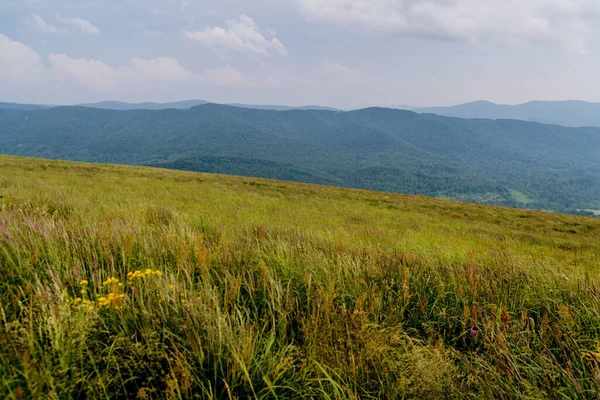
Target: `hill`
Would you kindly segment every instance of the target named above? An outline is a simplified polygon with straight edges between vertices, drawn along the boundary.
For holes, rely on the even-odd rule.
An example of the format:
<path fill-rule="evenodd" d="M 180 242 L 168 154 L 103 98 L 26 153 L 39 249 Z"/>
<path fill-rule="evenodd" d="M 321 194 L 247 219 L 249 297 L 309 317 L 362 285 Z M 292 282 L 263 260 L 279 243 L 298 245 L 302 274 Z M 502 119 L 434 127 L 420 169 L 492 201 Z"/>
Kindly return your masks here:
<path fill-rule="evenodd" d="M 79 107 L 58 107 L 45 110 L 29 111 L 0 109 L 0 153 L 81 161 L 149 165 L 286 179 L 367 189 L 451 198 L 468 201 L 569 212 L 580 210 L 600 210 L 600 128 L 570 128 L 510 120 L 466 120 L 398 110 L 375 108 L 346 112 L 311 110 L 276 111 L 247 109 L 213 104 L 206 104 L 186 110 L 146 110 L 116 111 Z M 216 157 L 206 164 L 207 157 Z"/>
<path fill-rule="evenodd" d="M 464 118 L 515 119 L 543 123 L 574 127 L 591 126 L 600 127 L 600 103 L 594 103 L 569 100 L 571 101 L 534 101 L 516 105 L 501 105 L 486 101 L 479 101 L 447 107 L 430 107 L 413 109 L 421 113 L 432 113 L 440 115 Z"/>
<path fill-rule="evenodd" d="M 4 398 L 237 398 L 552 398 L 597 398 L 600 394 L 598 340 L 600 332 L 599 297 L 600 221 L 587 218 L 321 186 L 136 167 L 86 164 L 1 156 L 0 161 L 0 275 L 0 395 Z"/>
<path fill-rule="evenodd" d="M 228 103 L 224 105 L 244 108 L 257 109 L 279 111 L 304 110 L 310 110 L 333 111 L 343 111 L 337 108 L 322 106 L 310 105 L 302 106 L 298 106 L 272 105 L 255 105 L 236 103 Z"/>
<path fill-rule="evenodd" d="M 113 101 L 107 101 L 96 103 L 83 104 L 80 106 L 95 108 L 114 110 L 151 110 L 180 109 L 188 109 L 200 105 L 207 104 L 208 102 L 201 100 L 188 100 L 186 101 L 164 103 L 152 103 L 148 102 L 144 103 L 129 103 Z M 243 108 L 257 109 L 278 111 L 301 110 L 316 110 L 341 111 L 332 107 L 314 106 L 309 105 L 305 106 L 293 107 L 281 105 L 254 105 L 238 103 L 231 103 L 226 105 Z"/>
<path fill-rule="evenodd" d="M 152 102 L 136 103 L 130 103 L 114 101 L 106 101 L 95 103 L 82 104 L 79 106 L 94 108 L 113 110 L 139 110 L 137 109 L 152 110 L 177 109 L 187 109 L 196 106 L 208 103 L 203 100 L 188 100 L 184 101 L 165 103 L 156 103 Z"/>
<path fill-rule="evenodd" d="M 171 169 L 200 172 L 216 173 L 234 175 L 265 178 L 291 181 L 333 185 L 337 183 L 336 179 L 330 176 L 326 176 L 314 171 L 299 169 L 289 164 L 272 162 L 266 160 L 250 158 L 229 157 L 199 156 L 187 159 L 182 158 L 175 161 L 150 164 L 148 166 Z"/>
<path fill-rule="evenodd" d="M 0 102 L 0 109 L 24 110 L 37 110 L 44 109 L 52 107 L 53 106 L 38 105 L 24 104 L 14 103 Z"/>

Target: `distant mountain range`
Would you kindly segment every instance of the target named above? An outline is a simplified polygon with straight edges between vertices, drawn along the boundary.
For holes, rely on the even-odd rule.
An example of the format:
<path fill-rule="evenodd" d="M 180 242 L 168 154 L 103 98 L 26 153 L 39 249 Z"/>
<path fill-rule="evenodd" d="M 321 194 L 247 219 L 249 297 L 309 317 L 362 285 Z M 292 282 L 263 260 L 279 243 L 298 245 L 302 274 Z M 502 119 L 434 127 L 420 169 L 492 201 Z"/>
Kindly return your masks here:
<path fill-rule="evenodd" d="M 314 105 L 298 106 L 297 107 L 277 105 L 254 105 L 235 103 L 228 103 L 224 105 L 227 105 L 237 107 L 255 109 L 270 110 L 279 111 L 302 110 L 311 110 L 334 111 L 343 111 L 340 109 L 323 106 Z"/>
<path fill-rule="evenodd" d="M 573 127 L 600 126 L 600 103 L 593 103 L 581 101 L 534 101 L 517 105 L 507 105 L 497 104 L 487 101 L 477 101 L 448 107 L 412 107 L 404 105 L 394 106 L 393 108 L 410 110 L 420 113 L 430 113 L 452 117 L 472 119 L 478 118 L 495 119 L 512 119 Z M 179 102 L 163 103 L 126 103 L 113 101 L 85 104 L 83 106 L 96 108 L 118 110 L 128 110 L 139 109 L 156 110 L 172 108 L 177 109 L 188 109 L 192 107 L 208 103 L 203 100 L 188 100 Z M 279 105 L 253 105 L 238 103 L 229 103 L 225 105 L 246 108 L 281 111 L 298 110 L 317 110 L 342 111 L 336 108 L 312 105 L 295 107 Z M 28 106 L 39 108 L 43 106 Z"/>
<path fill-rule="evenodd" d="M 593 103 L 581 101 L 534 101 L 517 105 L 501 105 L 486 101 L 474 102 L 447 107 L 410 108 L 418 113 L 431 113 L 446 116 L 465 118 L 513 119 L 551 124 L 574 127 L 593 126 L 600 126 L 600 103 Z"/>
<path fill-rule="evenodd" d="M 82 104 L 79 106 L 94 108 L 113 110 L 149 110 L 178 109 L 187 109 L 196 106 L 208 103 L 203 100 L 185 100 L 187 101 L 182 101 L 166 103 L 156 103 L 152 102 L 136 103 L 130 103 L 115 101 L 106 101 L 95 103 Z"/>
<path fill-rule="evenodd" d="M 534 101 L 517 105 L 503 105 L 485 101 L 478 101 L 447 107 L 413 107 L 405 105 L 395 105 L 388 108 L 409 110 L 424 114 L 429 113 L 445 116 L 469 119 L 483 118 L 488 119 L 512 119 L 571 127 L 600 126 L 600 103 L 593 103 L 581 101 Z M 80 106 L 111 110 L 153 110 L 176 109 L 187 109 L 209 103 L 200 99 L 163 103 L 146 102 L 142 103 L 130 103 L 115 101 L 107 101 L 96 103 L 81 104 Z M 343 111 L 336 108 L 315 105 L 299 106 L 295 107 L 282 105 L 255 105 L 239 103 L 229 103 L 225 105 L 243 108 L 280 111 L 301 110 L 312 110 Z M 37 105 L 6 103 L 0 103 L 0 108 L 11 109 L 32 110 L 55 107 L 51 105 Z"/>
<path fill-rule="evenodd" d="M 52 106 L 39 105 L 25 104 L 14 103 L 0 102 L 0 109 L 26 110 L 37 110 L 44 109 L 52 107 Z"/>
<path fill-rule="evenodd" d="M 160 166 L 166 168 L 254 176 L 450 198 L 468 201 L 561 211 L 600 210 L 600 128 L 571 128 L 514 120 L 460 119 L 393 109 L 375 108 L 343 112 L 319 110 L 300 110 L 278 111 L 243 108 L 208 103 L 183 110 L 172 109 L 119 111 L 85 107 L 57 107 L 45 109 L 0 108 L 0 153 L 81 161 Z"/>
<path fill-rule="evenodd" d="M 78 106 L 101 109 L 127 111 L 132 110 L 153 110 L 176 109 L 188 109 L 200 105 L 209 103 L 203 100 L 186 100 L 184 101 L 161 103 L 148 102 L 140 103 L 130 103 L 115 101 L 106 101 L 95 103 L 79 104 Z M 276 105 L 254 105 L 238 103 L 232 103 L 226 105 L 243 108 L 283 111 L 294 110 L 315 110 L 342 111 L 336 108 L 311 105 L 294 107 L 290 106 Z M 0 102 L 0 108 L 9 109 L 32 110 L 57 107 L 53 105 L 37 105 L 10 103 L 6 103 Z"/>

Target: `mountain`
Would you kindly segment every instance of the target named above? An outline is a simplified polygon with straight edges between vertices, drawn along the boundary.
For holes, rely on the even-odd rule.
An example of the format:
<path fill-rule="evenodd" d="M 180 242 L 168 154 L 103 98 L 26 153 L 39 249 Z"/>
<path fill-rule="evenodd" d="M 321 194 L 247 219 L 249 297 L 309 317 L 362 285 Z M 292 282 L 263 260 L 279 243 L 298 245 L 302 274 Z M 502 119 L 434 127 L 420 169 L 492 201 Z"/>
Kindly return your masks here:
<path fill-rule="evenodd" d="M 114 101 L 107 101 L 96 103 L 82 104 L 81 106 L 93 108 L 116 110 L 149 110 L 178 109 L 188 109 L 200 105 L 206 104 L 207 102 L 203 100 L 189 100 L 184 101 L 165 103 L 153 103 L 149 102 L 143 103 L 129 103 Z M 243 108 L 283 111 L 294 110 L 317 110 L 340 111 L 340 110 L 334 108 L 318 106 L 306 106 L 294 107 L 278 105 L 253 105 L 238 103 L 231 103 L 226 105 Z"/>
<path fill-rule="evenodd" d="M 234 157 L 194 156 L 187 158 L 180 158 L 175 161 L 171 161 L 148 164 L 150 166 L 162 168 L 190 171 L 215 173 L 244 176 L 251 176 L 281 180 L 301 182 L 308 182 L 327 185 L 341 184 L 335 178 L 316 171 L 299 168 L 289 164 L 270 161 L 261 159 Z"/>
<path fill-rule="evenodd" d="M 302 110 L 311 110 L 334 111 L 342 111 L 339 109 L 330 107 L 310 105 L 304 106 L 297 106 L 297 107 L 278 105 L 255 105 L 236 103 L 227 103 L 226 105 L 237 107 L 255 109 L 270 110 L 279 111 Z"/>
<path fill-rule="evenodd" d="M 176 109 L 187 109 L 196 106 L 208 103 L 203 100 L 188 100 L 186 101 L 182 101 L 166 103 L 155 103 L 151 102 L 137 103 L 130 103 L 114 101 L 107 101 L 96 103 L 83 104 L 80 106 L 86 107 L 103 109 L 114 110 L 151 110 Z"/>
<path fill-rule="evenodd" d="M 41 105 L 24 104 L 14 103 L 0 102 L 0 109 L 24 110 L 37 110 L 44 109 L 52 107 L 53 106 Z"/>
<path fill-rule="evenodd" d="M 114 111 L 83 107 L 57 107 L 45 110 L 16 110 L 0 109 L 0 153 L 81 161 L 160 166 L 174 168 L 276 178 L 392 192 L 444 197 L 468 201 L 570 212 L 581 210 L 600 210 L 600 128 L 571 128 L 513 120 L 459 119 L 392 109 L 372 108 L 347 112 L 312 110 L 273 111 L 242 108 L 213 104 L 205 104 L 188 109 Z"/>
<path fill-rule="evenodd" d="M 600 103 L 594 103 L 570 100 L 572 101 L 534 101 L 517 105 L 501 105 L 486 101 L 479 101 L 448 107 L 437 107 L 417 108 L 413 110 L 422 113 L 432 113 L 445 116 L 464 118 L 514 119 L 573 127 L 592 126 L 600 127 Z"/>

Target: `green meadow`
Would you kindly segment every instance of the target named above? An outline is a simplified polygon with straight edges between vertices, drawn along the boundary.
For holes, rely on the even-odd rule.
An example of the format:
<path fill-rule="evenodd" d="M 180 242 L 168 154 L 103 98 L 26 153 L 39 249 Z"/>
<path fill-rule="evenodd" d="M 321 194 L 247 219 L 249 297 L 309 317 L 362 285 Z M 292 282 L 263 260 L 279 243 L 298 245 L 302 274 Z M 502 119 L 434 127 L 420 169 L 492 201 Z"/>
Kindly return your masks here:
<path fill-rule="evenodd" d="M 462 203 L 452 201 L 266 180 L 136 167 L 89 164 L 0 156 L 0 397 L 10 399 L 36 398 L 51 399 L 122 398 L 143 399 L 282 399 L 305 398 L 344 399 L 390 399 L 499 398 L 546 399 L 598 398 L 600 394 L 600 219 Z"/>

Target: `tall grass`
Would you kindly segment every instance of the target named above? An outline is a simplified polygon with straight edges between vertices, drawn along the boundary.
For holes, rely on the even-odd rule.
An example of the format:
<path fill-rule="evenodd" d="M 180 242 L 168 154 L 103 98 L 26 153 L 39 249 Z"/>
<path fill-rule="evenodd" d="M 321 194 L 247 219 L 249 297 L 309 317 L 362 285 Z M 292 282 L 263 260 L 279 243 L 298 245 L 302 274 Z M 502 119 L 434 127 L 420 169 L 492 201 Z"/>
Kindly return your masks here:
<path fill-rule="evenodd" d="M 445 201 L 249 179 L 126 167 L 90 165 L 0 156 L 0 396 L 7 398 L 219 398 L 319 398 L 342 399 L 385 398 L 597 398 L 600 394 L 600 242 L 600 220 L 473 205 Z"/>

